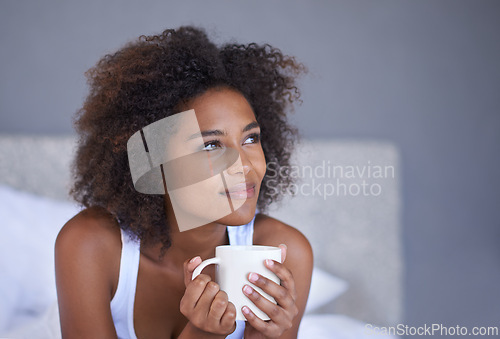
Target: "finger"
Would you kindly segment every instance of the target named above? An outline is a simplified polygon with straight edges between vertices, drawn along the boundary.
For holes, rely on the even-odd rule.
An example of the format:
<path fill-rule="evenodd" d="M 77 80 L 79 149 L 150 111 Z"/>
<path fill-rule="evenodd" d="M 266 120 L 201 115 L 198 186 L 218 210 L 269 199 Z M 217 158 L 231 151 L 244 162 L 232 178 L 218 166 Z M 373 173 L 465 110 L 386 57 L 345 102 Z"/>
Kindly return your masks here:
<path fill-rule="evenodd" d="M 236 308 L 232 302 L 228 302 L 228 304 L 224 313 L 221 319 L 220 323 L 223 328 L 232 328 L 233 325 L 236 326 Z M 234 331 L 235 327 L 233 330 Z"/>
<path fill-rule="evenodd" d="M 251 311 L 249 307 L 243 305 L 242 312 L 244 316 L 247 320 L 249 324 L 259 332 L 261 332 L 264 336 L 269 337 L 275 337 L 280 335 L 281 333 L 279 326 L 273 321 L 264 321 L 258 317 Z"/>
<path fill-rule="evenodd" d="M 262 295 L 257 291 L 250 286 L 246 284 L 243 289 L 244 294 L 262 311 L 269 316 L 271 320 L 277 323 L 282 323 L 286 317 L 286 316 L 282 307 L 272 302 Z"/>
<path fill-rule="evenodd" d="M 195 269 L 202 261 L 200 256 L 197 256 L 189 260 L 186 260 L 183 265 L 184 269 L 184 281 L 186 288 L 192 279 L 192 274 Z"/>
<path fill-rule="evenodd" d="M 284 265 L 273 260 L 267 259 L 265 262 L 265 266 L 270 270 L 277 275 L 280 280 L 280 284 L 289 291 L 292 296 L 293 300 L 296 300 L 295 283 L 294 279 L 291 272 Z"/>
<path fill-rule="evenodd" d="M 218 284 L 213 281 L 209 281 L 206 285 L 206 286 L 198 301 L 195 306 L 195 311 L 204 312 L 205 317 L 207 317 L 209 313 L 212 302 L 216 294 L 218 293 L 220 289 Z"/>
<path fill-rule="evenodd" d="M 208 316 L 212 319 L 217 321 L 215 322 L 220 323 L 222 317 L 228 305 L 228 298 L 227 294 L 223 291 L 219 290 L 215 296 L 211 304 Z"/>
<path fill-rule="evenodd" d="M 210 276 L 205 274 L 201 274 L 190 282 L 186 288 L 184 295 L 182 298 L 180 303 L 181 313 L 185 314 L 190 312 L 194 309 L 208 282 L 212 281 L 211 280 Z"/>
<path fill-rule="evenodd" d="M 280 306 L 286 308 L 290 307 L 294 304 L 294 300 L 290 292 L 283 286 L 279 285 L 273 281 L 261 275 L 252 272 L 248 276 L 248 280 L 256 286 L 262 289 L 266 293 L 274 298 Z"/>
<path fill-rule="evenodd" d="M 287 253 L 287 245 L 285 244 L 280 244 L 279 246 L 281 249 L 281 263 L 283 263 L 285 261 Z"/>

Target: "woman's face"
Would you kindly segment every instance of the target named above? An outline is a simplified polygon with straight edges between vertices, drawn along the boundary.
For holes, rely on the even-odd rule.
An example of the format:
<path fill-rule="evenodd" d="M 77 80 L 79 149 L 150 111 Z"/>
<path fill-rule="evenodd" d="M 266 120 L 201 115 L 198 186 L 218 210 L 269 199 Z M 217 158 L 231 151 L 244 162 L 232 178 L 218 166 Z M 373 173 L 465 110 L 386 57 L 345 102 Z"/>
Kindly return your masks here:
<path fill-rule="evenodd" d="M 211 165 L 215 160 L 228 159 L 227 165 L 223 171 L 206 176 L 208 179 L 179 189 L 169 190 L 167 203 L 171 203 L 181 231 L 195 227 L 187 226 L 190 222 L 196 226 L 215 221 L 227 225 L 242 225 L 248 223 L 254 216 L 261 184 L 266 171 L 266 161 L 260 141 L 260 128 L 250 105 L 243 95 L 234 90 L 226 88 L 211 89 L 182 106 L 184 110 L 194 110 L 196 119 L 192 119 L 188 113 L 180 129 L 167 145 L 168 152 L 174 159 L 197 152 L 203 159 L 198 169 L 208 168 L 212 169 Z M 168 175 L 183 177 L 191 171 L 185 167 L 176 169 Z M 189 166 L 192 172 L 194 166 Z M 194 173 L 201 177 L 199 173 Z"/>

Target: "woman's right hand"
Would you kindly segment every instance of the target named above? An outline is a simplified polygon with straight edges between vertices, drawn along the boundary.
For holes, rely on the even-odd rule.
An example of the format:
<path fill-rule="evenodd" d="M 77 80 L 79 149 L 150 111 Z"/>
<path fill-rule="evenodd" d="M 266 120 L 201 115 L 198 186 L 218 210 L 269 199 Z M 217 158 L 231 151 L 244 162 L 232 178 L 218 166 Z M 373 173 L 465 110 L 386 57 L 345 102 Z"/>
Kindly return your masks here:
<path fill-rule="evenodd" d="M 227 294 L 223 291 L 221 291 L 218 284 L 211 280 L 210 276 L 203 274 L 198 275 L 195 279 L 191 280 L 194 269 L 203 261 L 199 256 L 184 262 L 184 280 L 186 288 L 185 292 L 180 302 L 180 311 L 189 321 L 191 325 L 207 334 L 213 334 L 224 338 L 235 330 L 236 326 L 236 309 L 233 303 L 229 302 Z"/>

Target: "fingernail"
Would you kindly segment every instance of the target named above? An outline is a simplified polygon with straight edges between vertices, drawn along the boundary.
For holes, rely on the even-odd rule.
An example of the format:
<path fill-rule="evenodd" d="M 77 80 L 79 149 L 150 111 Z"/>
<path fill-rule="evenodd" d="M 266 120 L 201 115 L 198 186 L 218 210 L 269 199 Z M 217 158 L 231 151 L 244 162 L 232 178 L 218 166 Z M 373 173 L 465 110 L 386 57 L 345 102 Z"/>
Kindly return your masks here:
<path fill-rule="evenodd" d="M 266 264 L 269 266 L 273 266 L 274 264 L 274 262 L 270 259 L 266 259 Z"/>
<path fill-rule="evenodd" d="M 256 282 L 258 280 L 258 276 L 257 274 L 252 272 L 252 273 L 249 274 L 249 281 L 254 282 Z"/>
<path fill-rule="evenodd" d="M 278 246 L 284 246 L 285 248 L 286 249 L 287 249 L 287 245 L 285 244 L 281 244 Z"/>
<path fill-rule="evenodd" d="M 193 263 L 198 260 L 199 257 L 201 260 L 200 256 L 197 256 L 193 258 L 188 262 Z"/>
<path fill-rule="evenodd" d="M 243 290 L 245 290 L 243 291 L 247 294 L 251 294 L 252 292 L 252 288 L 250 286 L 246 285 L 245 285 Z"/>
<path fill-rule="evenodd" d="M 248 307 L 246 306 L 245 305 L 242 309 L 243 313 L 245 314 L 249 314 L 250 312 Z"/>

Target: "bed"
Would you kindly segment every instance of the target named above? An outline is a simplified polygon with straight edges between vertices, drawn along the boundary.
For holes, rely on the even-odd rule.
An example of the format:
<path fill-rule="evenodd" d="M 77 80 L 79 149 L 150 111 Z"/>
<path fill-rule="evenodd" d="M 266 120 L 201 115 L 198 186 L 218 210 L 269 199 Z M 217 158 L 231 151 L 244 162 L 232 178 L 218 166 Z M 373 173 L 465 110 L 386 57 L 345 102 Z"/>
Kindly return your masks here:
<path fill-rule="evenodd" d="M 314 250 L 315 264 L 309 301 L 299 332 L 299 338 L 358 338 L 371 337 L 370 329 L 375 326 L 393 326 L 401 323 L 403 316 L 403 265 L 401 241 L 401 202 L 399 153 L 397 148 L 389 142 L 374 140 L 304 140 L 299 144 L 292 166 L 287 173 L 271 173 L 271 175 L 296 175 L 299 180 L 294 190 L 290 191 L 282 202 L 271 207 L 269 214 L 301 230 L 309 238 Z M 72 136 L 0 135 L 0 214 L 2 218 L 0 244 L 0 338 L 27 338 L 54 339 L 60 336 L 53 263 L 53 244 L 59 228 L 80 209 L 67 195 L 70 180 L 69 166 L 74 150 L 76 139 Z"/>

